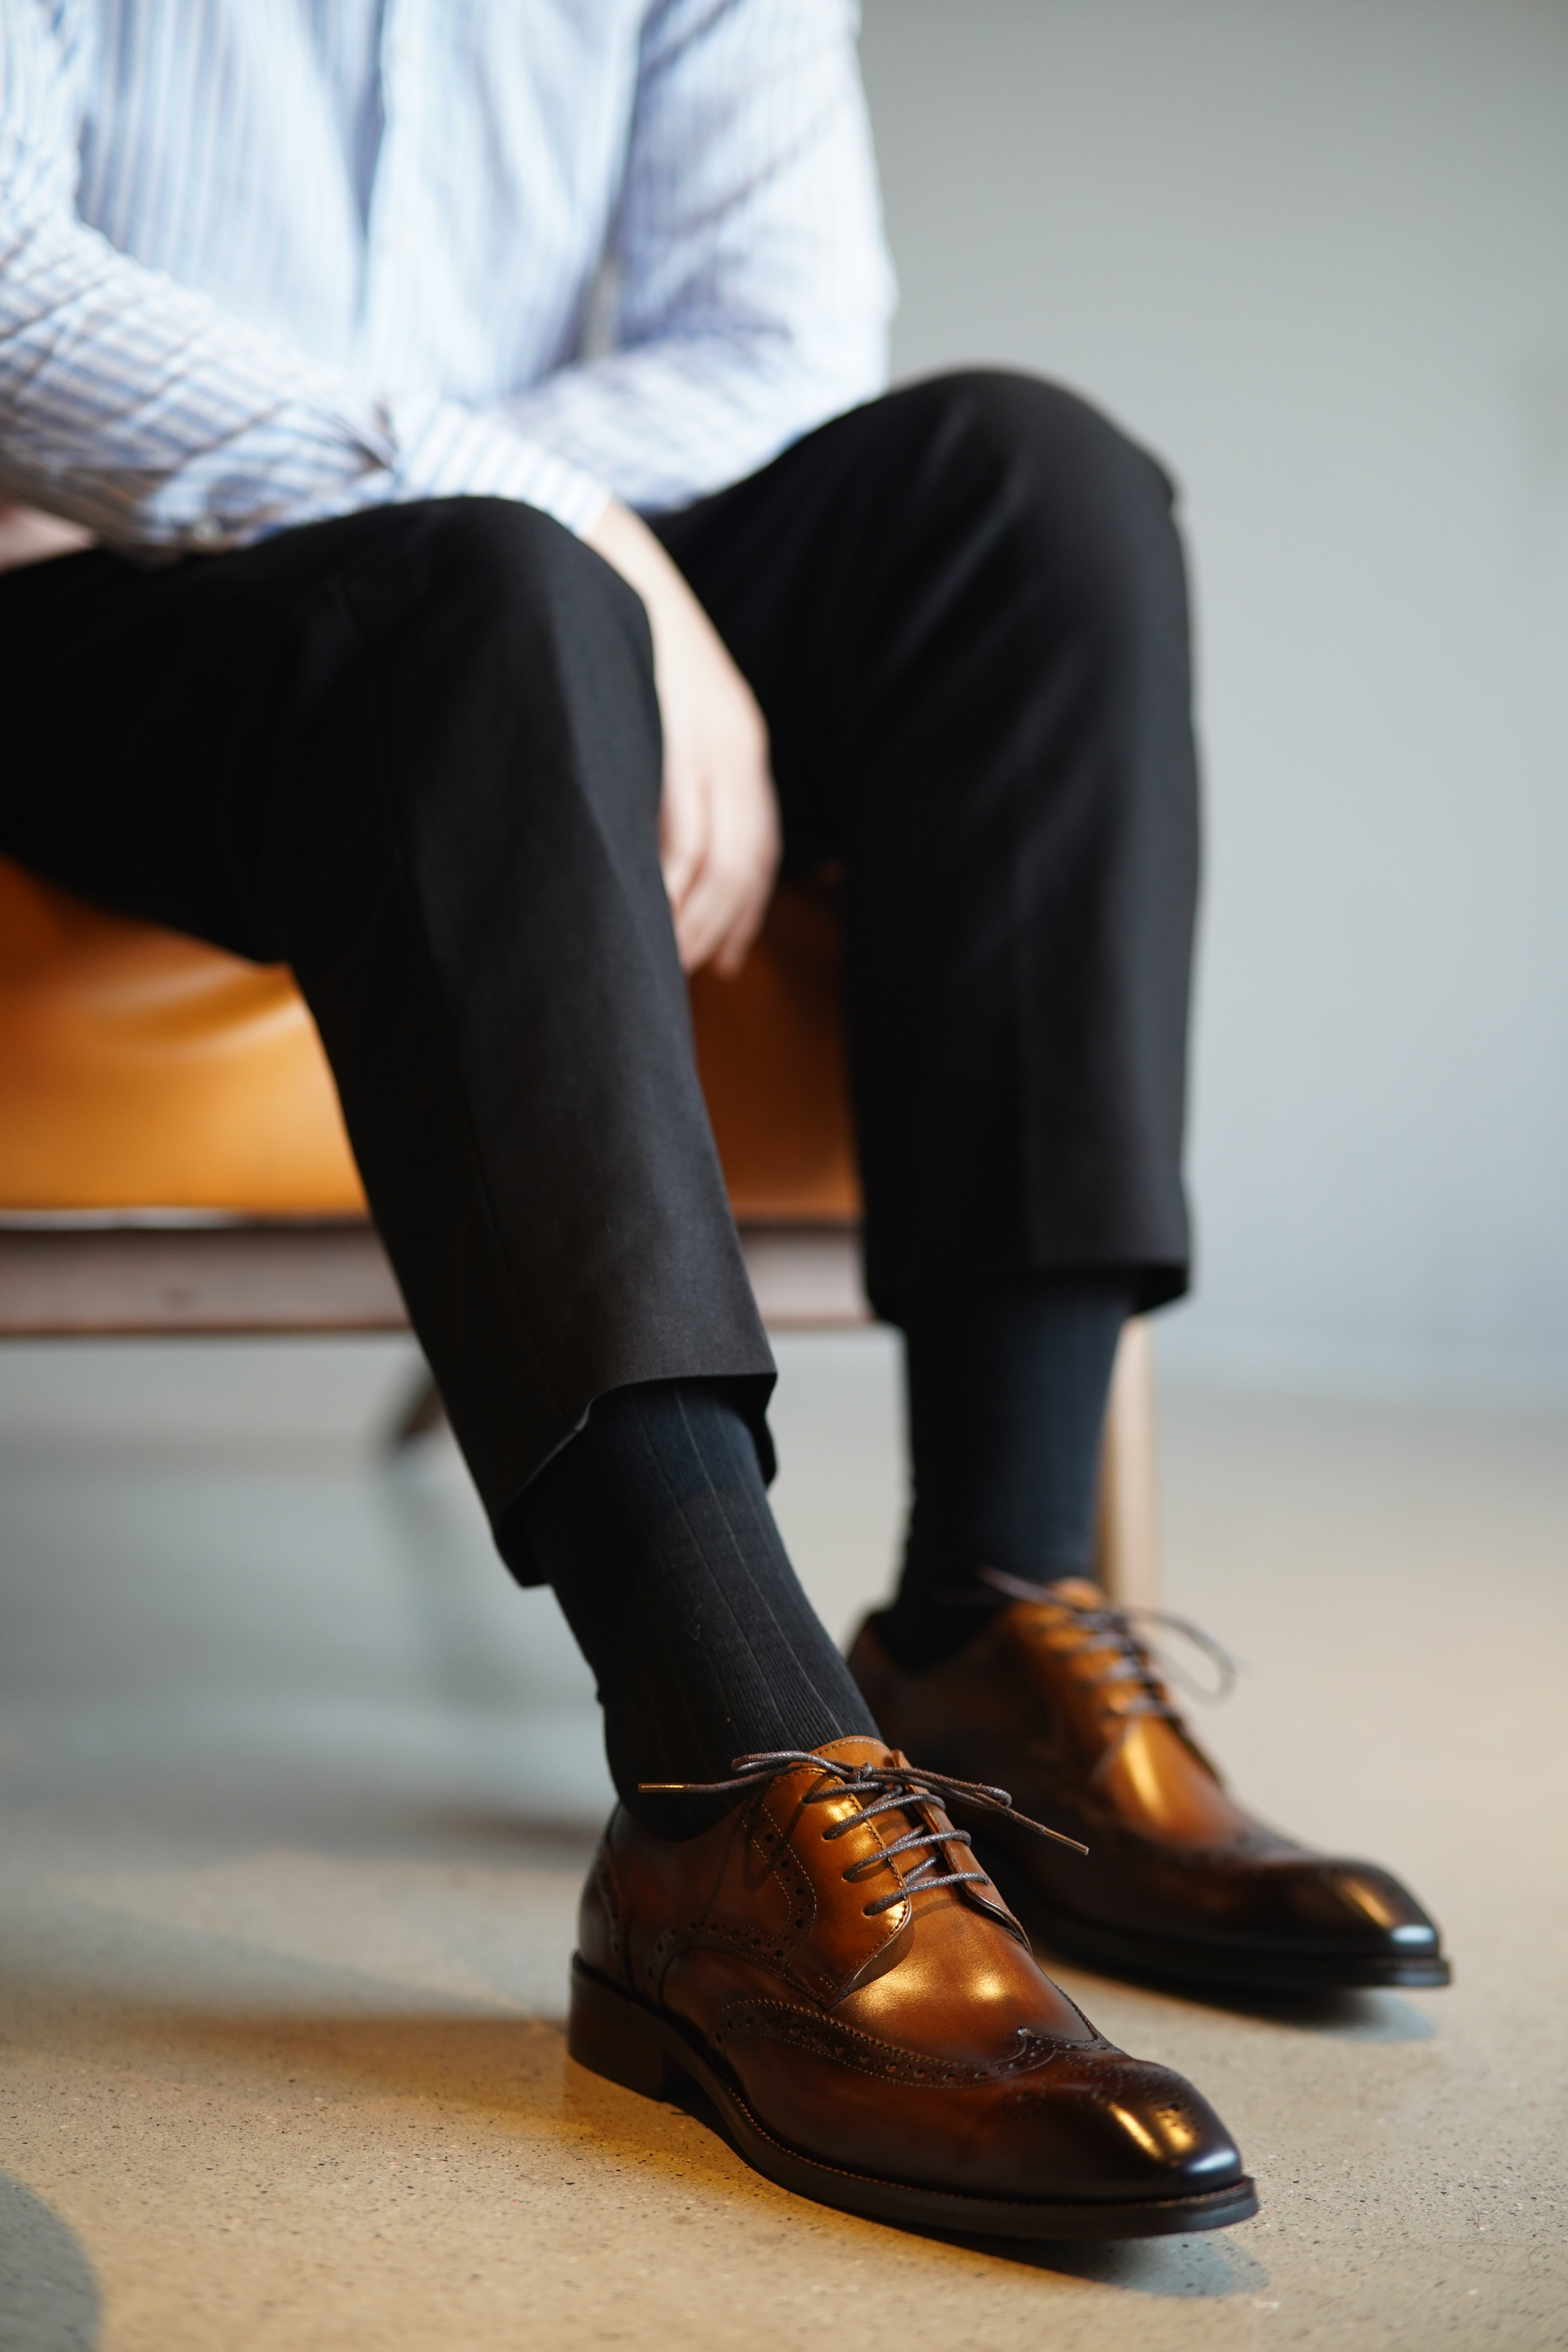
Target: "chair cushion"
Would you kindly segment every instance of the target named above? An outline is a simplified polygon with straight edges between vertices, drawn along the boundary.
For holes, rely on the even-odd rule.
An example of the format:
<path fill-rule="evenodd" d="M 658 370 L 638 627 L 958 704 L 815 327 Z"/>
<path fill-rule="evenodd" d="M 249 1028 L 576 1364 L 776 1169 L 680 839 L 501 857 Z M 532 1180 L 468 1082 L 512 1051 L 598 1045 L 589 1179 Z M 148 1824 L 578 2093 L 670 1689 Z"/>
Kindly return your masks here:
<path fill-rule="evenodd" d="M 365 1206 L 331 1077 L 312 1022 L 285 968 L 261 968 L 148 924 L 99 910 L 0 860 L 0 1211 L 183 1209 L 267 1216 L 359 1214 Z M 749 1221 L 841 1223 L 858 1212 L 838 1001 L 839 933 L 831 893 L 814 887 L 780 893 L 762 942 L 736 982 L 700 975 L 692 989 L 700 1064 L 734 1207 Z"/>
<path fill-rule="evenodd" d="M 742 1223 L 843 1223 L 858 1219 L 860 1205 L 841 1005 L 842 935 L 836 887 L 819 882 L 783 886 L 776 894 L 761 936 L 741 973 L 730 981 L 705 971 L 693 977 L 691 997 L 699 1068 L 733 1208 Z"/>

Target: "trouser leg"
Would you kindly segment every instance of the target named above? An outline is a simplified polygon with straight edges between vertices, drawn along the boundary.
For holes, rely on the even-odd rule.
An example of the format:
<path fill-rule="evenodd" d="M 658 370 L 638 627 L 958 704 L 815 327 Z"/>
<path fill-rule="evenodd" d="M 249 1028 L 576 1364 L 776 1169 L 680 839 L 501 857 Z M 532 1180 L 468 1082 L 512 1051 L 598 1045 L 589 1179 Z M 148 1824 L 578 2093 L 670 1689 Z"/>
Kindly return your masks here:
<path fill-rule="evenodd" d="M 1185 1286 L 1188 1243 L 1180 1161 L 1197 832 L 1184 583 L 1168 482 L 1153 461 L 1071 394 L 1022 377 L 965 374 L 915 386 L 828 425 L 754 478 L 659 526 L 754 686 L 769 722 L 791 863 L 842 858 L 847 867 L 847 1003 L 871 1298 L 887 1314 L 932 1286 L 1095 1268 L 1126 1270 L 1134 1304 L 1153 1305 Z"/>
<path fill-rule="evenodd" d="M 548 1578 L 597 1679 L 610 1769 L 623 1801 L 657 1835 L 693 1835 L 721 1816 L 728 1801 L 668 1793 L 673 1787 L 724 1780 L 742 1755 L 813 1748 L 841 1736 L 876 1736 L 876 1726 L 843 1661 L 796 1580 L 767 1500 L 754 1444 L 724 1384 L 683 1380 L 624 1388 L 596 1401 L 585 1428 L 546 1465 L 515 1505 L 503 1534 L 521 1536 Z"/>
<path fill-rule="evenodd" d="M 749 1291 L 691 1061 L 686 1002 L 656 854 L 660 741 L 645 614 L 610 568 L 545 518 L 497 501 L 460 501 L 352 518 L 153 574 L 100 554 L 70 559 L 0 582 L 0 666 L 10 740 L 0 803 L 0 847 L 38 871 L 98 899 L 295 969 L 321 1028 L 373 1209 L 468 1459 L 493 1518 L 581 1423 L 594 1397 L 626 1383 L 692 1377 L 732 1379 L 758 1432 L 772 1365 Z"/>
<path fill-rule="evenodd" d="M 663 529 L 755 684 L 771 725 L 791 857 L 845 861 L 853 1081 L 866 1201 L 868 1286 L 875 1304 L 906 1330 L 912 1499 L 903 1580 L 881 1634 L 903 1665 L 927 1666 L 966 1640 L 996 1594 L 984 1570 L 1038 1581 L 1088 1572 L 1108 1375 L 1122 1316 L 1185 1286 L 1187 1235 L 1180 1169 L 1188 979 L 1195 876 L 1195 795 L 1184 577 L 1167 479 L 1145 455 L 1071 394 L 1019 377 L 963 375 L 917 386 L 828 425 L 758 478 Z"/>
<path fill-rule="evenodd" d="M 769 1359 L 746 1284 L 693 1069 L 685 994 L 656 853 L 661 752 L 645 614 L 608 567 L 541 517 L 488 502 L 465 502 L 336 524 L 155 580 L 97 557 L 0 588 L 0 635 L 35 696 L 28 785 L 0 792 L 0 845 L 65 883 L 253 955 L 291 961 L 321 1028 L 372 1204 L 510 1566 L 553 1586 L 598 1678 L 616 1786 L 646 1822 L 675 1836 L 704 1826 L 700 1803 L 641 1796 L 640 1782 L 722 1779 L 736 1754 L 871 1730 L 865 1705 L 794 1577 L 763 1488 Z"/>

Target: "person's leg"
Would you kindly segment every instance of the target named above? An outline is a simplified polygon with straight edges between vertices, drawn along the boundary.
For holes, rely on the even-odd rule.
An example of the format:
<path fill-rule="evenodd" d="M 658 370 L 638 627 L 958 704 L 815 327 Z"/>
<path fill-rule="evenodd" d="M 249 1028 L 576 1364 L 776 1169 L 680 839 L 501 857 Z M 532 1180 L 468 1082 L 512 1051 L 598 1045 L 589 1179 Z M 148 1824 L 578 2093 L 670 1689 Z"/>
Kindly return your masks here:
<path fill-rule="evenodd" d="M 872 1737 L 841 1663 L 799 1597 L 768 1524 L 749 1423 L 770 1366 L 743 1283 L 692 1070 L 682 989 L 654 849 L 658 747 L 646 632 L 612 575 L 536 517 L 386 515 L 299 537 L 325 572 L 305 577 L 299 542 L 140 583 L 100 560 L 55 581 L 0 589 L 0 656 L 9 710 L 31 697 L 26 787 L 0 788 L 0 843 L 61 879 L 256 954 L 289 956 L 318 1013 L 371 1196 L 501 1536 L 527 1572 L 549 1573 L 600 1673 L 622 1793 L 583 1893 L 568 2038 L 578 2061 L 647 2092 L 700 2082 L 751 2162 L 792 2189 L 887 2221 L 1051 2239 L 1220 2226 L 1257 2210 L 1235 2143 L 1191 2084 L 1114 2051 L 1042 1974 L 933 1780 Z M 669 1769 L 731 1787 L 668 1796 L 672 1819 L 638 1815 L 639 1781 Z"/>
<path fill-rule="evenodd" d="M 322 1033 L 371 1202 L 463 1449 L 516 1572 L 553 1582 L 601 1679 L 618 1780 L 635 1806 L 637 1778 L 721 1775 L 741 1749 L 869 1729 L 870 1717 L 798 1589 L 768 1514 L 758 1453 L 772 1364 L 745 1278 L 692 1064 L 687 1003 L 657 857 L 659 737 L 646 621 L 637 600 L 605 563 L 543 517 L 492 501 L 465 501 L 354 518 L 151 574 L 102 554 L 69 559 L 0 582 L 0 663 L 8 718 L 0 848 L 74 889 L 295 970 Z M 635 1679 L 616 1666 L 622 1618 L 640 1627 Z M 702 1643 L 654 1633 L 664 1615 L 710 1627 Z M 689 1727 L 678 1755 L 658 1727 Z M 525 1494 L 548 1461 L 537 1512 Z"/>
<path fill-rule="evenodd" d="M 648 1790 L 726 1779 L 734 1759 L 756 1752 L 811 1748 L 845 1735 L 877 1736 L 872 1715 L 798 1584 L 768 1503 L 753 1437 L 723 1385 L 687 1380 L 619 1389 L 595 1402 L 585 1430 L 550 1462 L 519 1500 L 502 1542 L 521 1533 L 547 1577 L 597 1678 L 611 1769 L 621 1796 L 642 1822 L 663 1837 L 689 1837 L 706 1828 L 725 1806 Z"/>
<path fill-rule="evenodd" d="M 1044 1937 L 1091 1962 L 1226 1986 L 1446 1982 L 1437 1931 L 1405 1888 L 1375 1866 L 1310 1855 L 1245 1813 L 1205 1763 L 1133 1625 L 1084 1577 L 1104 1392 L 1121 1316 L 1183 1288 L 1187 1245 L 1178 1165 L 1196 835 L 1183 572 L 1165 480 L 1149 458 L 1071 397 L 1017 379 L 962 377 L 919 387 L 839 422 L 732 497 L 729 547 L 700 514 L 669 533 L 750 671 L 774 730 L 781 787 L 795 847 L 847 859 L 850 1017 L 873 1302 L 907 1330 L 916 1496 L 904 1585 L 894 1609 L 863 1628 L 850 1660 L 885 1736 L 939 1770 L 1009 1788 L 1022 1810 L 1081 1838 L 1089 1858 L 1026 1834 L 1003 1814 L 977 1826 L 976 1849 Z"/>
<path fill-rule="evenodd" d="M 876 1619 L 880 1640 L 901 1666 L 928 1667 L 964 1644 L 977 1629 L 976 1611 L 999 1606 L 998 1587 L 982 1580 L 986 1570 L 1037 1586 L 1089 1576 L 1093 1565 L 1102 1428 L 1112 1361 L 1133 1291 L 1129 1276 L 1039 1276 L 921 1294 L 905 1311 L 906 1399 L 912 1491 L 903 1567 L 895 1603 Z"/>
<path fill-rule="evenodd" d="M 1071 394 L 1021 378 L 985 374 L 923 383 L 828 425 L 755 479 L 660 527 L 750 675 L 771 724 L 791 862 L 841 856 L 847 866 L 848 1006 L 871 1298 L 906 1333 L 914 1498 L 904 1582 L 884 1632 L 907 1663 L 934 1659 L 973 1633 L 984 1566 L 1038 1580 L 1087 1568 L 1105 1393 L 1121 1318 L 1184 1287 L 1187 1241 L 1179 1170 L 1188 972 L 1195 869 L 1195 801 L 1183 570 L 1166 478 L 1150 458 Z"/>

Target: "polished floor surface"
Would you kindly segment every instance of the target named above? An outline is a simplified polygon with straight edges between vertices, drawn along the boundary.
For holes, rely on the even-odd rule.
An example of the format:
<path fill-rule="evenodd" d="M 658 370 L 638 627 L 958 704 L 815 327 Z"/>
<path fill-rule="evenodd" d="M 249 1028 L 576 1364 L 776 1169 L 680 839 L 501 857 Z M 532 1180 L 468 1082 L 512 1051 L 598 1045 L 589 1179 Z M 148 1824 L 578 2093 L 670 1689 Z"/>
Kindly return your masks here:
<path fill-rule="evenodd" d="M 903 2234 L 806 2206 L 752 2177 L 700 2114 L 654 2106 L 577 2071 L 564 2055 L 561 2017 L 577 1886 L 606 1797 L 589 1686 L 548 1597 L 510 1590 L 444 1440 L 389 1470 L 372 1443 L 410 1370 L 395 1347 L 0 1349 L 0 2345 L 5 2352 L 419 2352 L 622 2346 L 814 2352 L 826 2343 L 979 2352 L 1568 2346 L 1563 2137 L 1568 2110 L 1568 1464 L 1563 1417 L 1173 1393 L 1163 1402 L 1170 1604 L 1205 1620 L 1249 1663 L 1235 1698 L 1199 1727 L 1254 1801 L 1300 1834 L 1387 1859 L 1444 1919 L 1459 1972 L 1450 1993 L 1229 2008 L 1061 1973 L 1107 2032 L 1194 2074 L 1237 2131 L 1261 2187 L 1260 2218 L 1227 2233 L 1117 2249 L 1006 2252 Z M 842 1632 L 886 1575 L 898 1510 L 891 1351 L 872 1337 L 789 1343 L 780 1406 L 781 1512 L 817 1603 Z"/>

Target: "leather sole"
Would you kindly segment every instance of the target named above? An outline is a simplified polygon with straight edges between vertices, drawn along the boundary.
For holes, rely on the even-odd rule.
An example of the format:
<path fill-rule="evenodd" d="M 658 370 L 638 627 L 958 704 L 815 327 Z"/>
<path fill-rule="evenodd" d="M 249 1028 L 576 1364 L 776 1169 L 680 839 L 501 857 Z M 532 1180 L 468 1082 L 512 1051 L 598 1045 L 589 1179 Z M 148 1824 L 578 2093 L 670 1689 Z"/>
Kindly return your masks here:
<path fill-rule="evenodd" d="M 677 2022 L 658 2014 L 600 1977 L 574 1957 L 567 2041 L 571 2057 L 595 2073 L 649 2097 L 675 2097 L 694 2082 L 717 2109 L 738 2152 L 760 2173 L 782 2187 L 812 2200 L 875 2220 L 962 2235 L 1042 2241 L 1129 2239 L 1201 2231 L 1244 2221 L 1258 2210 L 1254 2183 L 1245 2176 L 1223 2189 L 1164 2200 L 1069 2202 L 1011 2200 L 923 2188 L 836 2167 L 777 2139 L 756 2116 L 733 2082 Z"/>
<path fill-rule="evenodd" d="M 1199 1987 L 1216 1991 L 1306 1993 L 1359 1990 L 1440 1989 L 1451 1983 L 1451 1964 L 1442 1956 L 1411 1957 L 1345 1954 L 1298 1954 L 1201 1944 L 1194 1940 L 1122 1928 L 1058 1910 L 1045 1901 L 1020 1870 L 987 1853 L 984 1866 L 1036 1945 L 1044 1952 L 1112 1974 L 1155 1983 Z"/>

